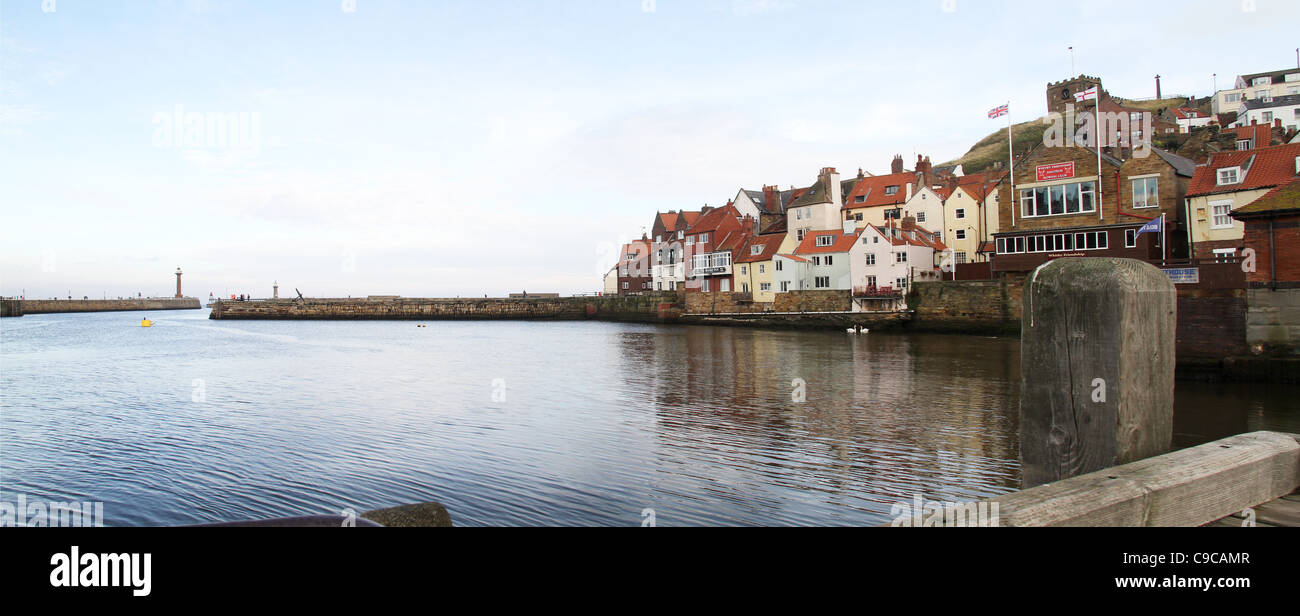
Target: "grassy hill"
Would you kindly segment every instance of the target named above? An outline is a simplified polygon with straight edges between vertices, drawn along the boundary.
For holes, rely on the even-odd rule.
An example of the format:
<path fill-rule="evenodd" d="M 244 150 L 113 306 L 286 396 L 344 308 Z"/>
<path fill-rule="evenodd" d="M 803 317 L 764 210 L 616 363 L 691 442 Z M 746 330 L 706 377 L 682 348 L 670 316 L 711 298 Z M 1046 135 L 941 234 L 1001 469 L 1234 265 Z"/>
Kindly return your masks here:
<path fill-rule="evenodd" d="M 1004 169 L 1008 159 L 1007 130 L 1003 128 L 985 137 L 972 146 L 966 154 L 959 158 L 942 164 L 946 165 L 961 164 L 965 174 L 979 173 L 998 161 L 1002 162 Z M 1043 134 L 1049 126 L 1043 123 L 1040 117 L 1033 120 L 1013 125 L 1012 131 L 1015 143 L 1015 153 L 1021 154 L 1037 143 L 1041 143 Z"/>
<path fill-rule="evenodd" d="M 1000 160 L 1005 168 L 1008 159 L 1007 132 L 1005 128 L 980 139 L 963 157 L 941 164 L 945 165 L 962 164 L 964 172 L 968 174 L 981 172 Z M 1043 133 L 1050 127 L 1039 118 L 1013 125 L 1016 154 L 1022 154 L 1035 144 L 1041 142 Z M 1181 106 L 1187 103 L 1186 98 L 1166 98 L 1158 100 L 1132 101 L 1120 98 L 1125 106 L 1140 109 L 1154 113 L 1161 109 L 1173 106 Z"/>

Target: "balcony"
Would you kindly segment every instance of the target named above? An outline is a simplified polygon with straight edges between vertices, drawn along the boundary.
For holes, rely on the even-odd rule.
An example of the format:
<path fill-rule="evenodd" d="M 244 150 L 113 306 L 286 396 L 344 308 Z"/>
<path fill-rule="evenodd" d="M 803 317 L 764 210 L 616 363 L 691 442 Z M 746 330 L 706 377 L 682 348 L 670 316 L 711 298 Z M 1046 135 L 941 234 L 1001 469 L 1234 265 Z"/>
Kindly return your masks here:
<path fill-rule="evenodd" d="M 854 286 L 852 290 L 852 294 L 854 298 L 901 298 L 903 295 L 903 291 L 890 286 Z"/>

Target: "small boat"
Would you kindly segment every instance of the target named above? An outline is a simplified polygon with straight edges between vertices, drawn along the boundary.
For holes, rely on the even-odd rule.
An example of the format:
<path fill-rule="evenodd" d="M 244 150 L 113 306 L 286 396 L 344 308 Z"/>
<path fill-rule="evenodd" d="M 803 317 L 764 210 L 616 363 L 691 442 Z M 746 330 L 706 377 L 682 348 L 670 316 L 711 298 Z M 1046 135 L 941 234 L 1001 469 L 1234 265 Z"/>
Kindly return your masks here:
<path fill-rule="evenodd" d="M 143 327 L 150 327 L 154 324 L 147 317 L 143 319 L 142 318 L 141 325 Z"/>

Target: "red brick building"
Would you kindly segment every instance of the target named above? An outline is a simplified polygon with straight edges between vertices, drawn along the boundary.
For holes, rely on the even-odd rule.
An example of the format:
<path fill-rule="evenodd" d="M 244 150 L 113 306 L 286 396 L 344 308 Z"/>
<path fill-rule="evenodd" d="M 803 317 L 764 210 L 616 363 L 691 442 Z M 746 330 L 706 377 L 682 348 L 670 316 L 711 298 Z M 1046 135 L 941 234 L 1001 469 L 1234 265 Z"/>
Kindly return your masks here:
<path fill-rule="evenodd" d="M 1254 271 L 1247 271 L 1248 280 L 1252 286 L 1274 288 L 1300 288 L 1300 179 L 1294 179 L 1288 183 L 1275 188 L 1260 198 L 1229 214 L 1234 218 L 1244 223 L 1244 246 L 1254 251 Z"/>
<path fill-rule="evenodd" d="M 618 294 L 623 295 L 633 295 L 645 293 L 650 291 L 652 282 L 651 267 L 651 244 L 650 239 L 644 236 L 639 240 L 635 240 L 623 245 L 619 254 L 618 271 Z"/>
<path fill-rule="evenodd" d="M 742 218 L 738 210 L 730 204 L 704 212 L 685 232 L 684 248 L 686 259 L 686 288 L 688 292 L 694 291 L 713 292 L 732 290 L 734 281 L 732 274 L 732 252 L 743 245 L 743 236 L 753 231 L 754 220 Z"/>

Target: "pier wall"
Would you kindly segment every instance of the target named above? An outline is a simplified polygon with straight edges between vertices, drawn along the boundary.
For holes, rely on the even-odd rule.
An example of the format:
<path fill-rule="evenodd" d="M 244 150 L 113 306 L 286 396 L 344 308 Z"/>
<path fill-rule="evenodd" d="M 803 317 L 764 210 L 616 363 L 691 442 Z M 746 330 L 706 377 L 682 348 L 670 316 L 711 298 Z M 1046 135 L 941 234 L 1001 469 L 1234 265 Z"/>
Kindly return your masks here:
<path fill-rule="evenodd" d="M 193 309 L 198 309 L 202 307 L 198 298 L 140 298 L 142 299 L 74 300 L 19 300 L 21 314 L 68 313 L 122 311 L 151 311 Z"/>
<path fill-rule="evenodd" d="M 17 317 L 23 315 L 21 300 L 7 299 L 0 299 L 0 318 L 5 317 Z"/>
<path fill-rule="evenodd" d="M 220 300 L 214 303 L 210 319 L 265 319 L 340 320 L 428 320 L 447 319 L 470 320 L 537 319 L 568 320 L 597 319 L 618 321 L 657 322 L 670 321 L 681 313 L 678 295 L 674 292 L 626 296 L 510 298 L 320 298 L 243 301 Z"/>

